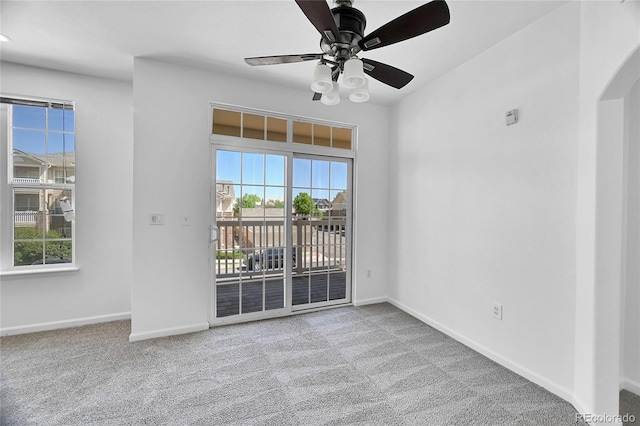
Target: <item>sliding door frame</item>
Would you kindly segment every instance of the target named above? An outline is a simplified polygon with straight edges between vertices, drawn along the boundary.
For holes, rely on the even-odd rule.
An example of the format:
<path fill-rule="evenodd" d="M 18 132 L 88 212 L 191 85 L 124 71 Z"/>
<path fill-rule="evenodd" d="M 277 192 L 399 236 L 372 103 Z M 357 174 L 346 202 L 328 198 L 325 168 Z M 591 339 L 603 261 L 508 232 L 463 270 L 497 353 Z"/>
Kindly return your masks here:
<path fill-rule="evenodd" d="M 285 212 L 292 212 L 293 208 L 292 192 L 293 184 L 292 170 L 294 158 L 307 158 L 315 160 L 337 161 L 346 162 L 348 169 L 347 189 L 349 196 L 347 211 L 347 258 L 346 297 L 336 302 L 331 301 L 292 306 L 292 274 L 291 265 L 288 261 L 284 274 L 285 304 L 283 308 L 216 318 L 216 243 L 210 238 L 209 249 L 210 287 L 209 308 L 209 322 L 211 326 L 251 321 L 278 317 L 351 304 L 353 299 L 353 277 L 355 269 L 355 259 L 353 255 L 355 227 L 355 204 L 356 188 L 355 184 L 357 129 L 355 125 L 283 114 L 216 103 L 210 103 L 210 129 L 213 129 L 213 108 L 223 108 L 248 113 L 265 114 L 287 120 L 287 142 L 277 142 L 216 134 L 210 133 L 210 202 L 211 234 L 216 224 L 216 157 L 219 150 L 270 155 L 280 155 L 285 157 L 286 167 L 285 191 L 286 195 Z M 351 129 L 351 149 L 342 149 L 302 144 L 292 142 L 292 120 L 301 120 L 312 123 L 332 126 L 343 126 Z M 285 214 L 285 241 L 288 251 L 292 249 L 294 243 L 291 239 L 293 214 Z"/>

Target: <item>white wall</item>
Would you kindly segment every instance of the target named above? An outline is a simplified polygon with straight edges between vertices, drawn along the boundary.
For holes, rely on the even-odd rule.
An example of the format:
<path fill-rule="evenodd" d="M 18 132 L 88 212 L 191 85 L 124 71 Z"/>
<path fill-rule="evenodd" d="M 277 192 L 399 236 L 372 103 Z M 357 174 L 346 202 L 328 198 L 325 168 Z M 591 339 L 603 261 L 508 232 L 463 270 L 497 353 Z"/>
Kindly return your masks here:
<path fill-rule="evenodd" d="M 625 154 L 627 171 L 626 176 L 627 183 L 626 192 L 626 257 L 622 295 L 622 369 L 621 374 L 623 387 L 640 394 L 640 120 L 640 80 L 638 80 L 626 99 L 625 112 L 627 126 L 628 144 Z"/>
<path fill-rule="evenodd" d="M 571 2 L 474 58 L 398 104 L 393 111 L 390 187 L 397 188 L 390 205 L 406 206 L 391 215 L 391 253 L 396 254 L 390 272 L 390 297 L 400 306 L 569 400 L 573 386 L 575 298 L 575 209 L 578 120 L 579 4 Z M 505 112 L 518 107 L 520 123 L 506 127 Z M 503 304 L 503 321 L 491 318 L 493 302 Z"/>
<path fill-rule="evenodd" d="M 172 65 L 148 59 L 136 58 L 134 64 L 134 161 L 132 327 L 132 340 L 207 328 L 210 281 L 208 262 L 209 192 L 209 101 L 220 102 L 272 111 L 345 122 L 359 125 L 356 200 L 355 301 L 379 300 L 386 295 L 387 261 L 387 210 L 389 189 L 386 178 L 388 174 L 388 108 L 368 104 L 359 105 L 344 101 L 333 108 L 310 100 L 310 92 L 289 90 L 285 87 L 275 87 L 208 71 Z M 164 212 L 166 226 L 149 226 L 148 217 L 151 212 Z M 191 216 L 191 227 L 179 226 L 178 218 L 183 212 Z M 365 279 L 366 269 L 372 269 L 372 278 Z"/>
<path fill-rule="evenodd" d="M 3 93 L 28 96 L 71 100 L 76 102 L 77 183 L 76 188 L 76 260 L 80 269 L 75 272 L 12 276 L 1 276 L 1 325 L 3 334 L 32 331 L 128 317 L 130 310 L 131 258 L 132 248 L 132 163 L 133 147 L 132 87 L 131 83 L 53 71 L 1 62 L 1 89 Z M 6 163 L 6 145 L 2 144 L 2 162 Z M 3 187 L 2 201 L 6 200 L 6 191 Z"/>

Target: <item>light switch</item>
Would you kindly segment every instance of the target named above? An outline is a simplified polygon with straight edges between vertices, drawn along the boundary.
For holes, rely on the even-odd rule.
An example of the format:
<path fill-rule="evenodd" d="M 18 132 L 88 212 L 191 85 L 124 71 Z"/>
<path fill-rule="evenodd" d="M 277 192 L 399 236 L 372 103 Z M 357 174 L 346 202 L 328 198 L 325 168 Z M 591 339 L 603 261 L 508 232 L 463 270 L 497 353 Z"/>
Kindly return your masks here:
<path fill-rule="evenodd" d="M 164 217 L 163 213 L 151 213 L 150 216 L 150 225 L 163 225 L 164 223 Z"/>

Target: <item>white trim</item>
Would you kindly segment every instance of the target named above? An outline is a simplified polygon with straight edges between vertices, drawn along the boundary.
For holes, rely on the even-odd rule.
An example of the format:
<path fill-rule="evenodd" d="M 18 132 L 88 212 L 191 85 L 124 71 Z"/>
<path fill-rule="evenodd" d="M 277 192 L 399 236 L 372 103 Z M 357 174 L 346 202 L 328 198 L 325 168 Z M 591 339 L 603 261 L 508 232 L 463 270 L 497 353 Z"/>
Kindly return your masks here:
<path fill-rule="evenodd" d="M 132 333 L 129 336 L 129 342 L 133 342 L 156 338 L 166 337 L 171 336 L 203 331 L 209 330 L 209 322 L 201 323 L 178 327 L 165 328 L 146 332 Z"/>
<path fill-rule="evenodd" d="M 391 303 L 395 305 L 388 297 L 375 297 L 377 298 L 373 298 L 358 300 L 354 300 L 353 304 L 355 305 L 353 306 L 363 306 L 367 305 L 383 303 L 387 302 Z"/>
<path fill-rule="evenodd" d="M 553 381 L 503 356 L 446 326 L 389 297 L 389 302 L 400 309 L 438 330 L 460 342 L 490 359 L 507 368 L 569 402 L 575 404 L 575 396 L 573 392 L 565 388 Z M 579 411 L 582 412 L 590 412 L 588 411 Z"/>
<path fill-rule="evenodd" d="M 111 314 L 73 319 L 34 324 L 22 326 L 10 327 L 0 329 L 0 336 L 7 336 L 53 330 L 77 327 L 87 325 L 118 321 L 131 319 L 131 312 L 123 312 L 121 313 Z"/>
<path fill-rule="evenodd" d="M 638 395 L 640 395 L 640 382 L 635 381 L 631 379 L 624 377 L 621 378 L 620 389 L 623 390 L 623 389 Z"/>
<path fill-rule="evenodd" d="M 79 267 L 72 266 L 70 267 L 64 267 L 56 268 L 52 267 L 33 269 L 18 269 L 4 270 L 0 271 L 0 276 L 4 277 L 7 276 L 17 276 L 37 274 L 48 273 L 71 272 L 79 271 Z"/>

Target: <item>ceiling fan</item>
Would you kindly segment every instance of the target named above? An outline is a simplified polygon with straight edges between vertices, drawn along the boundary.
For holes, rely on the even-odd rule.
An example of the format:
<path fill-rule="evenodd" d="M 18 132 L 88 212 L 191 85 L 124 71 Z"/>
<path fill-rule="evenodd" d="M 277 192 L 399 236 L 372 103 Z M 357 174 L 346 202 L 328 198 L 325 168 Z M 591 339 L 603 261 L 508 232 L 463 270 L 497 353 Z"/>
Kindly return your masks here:
<path fill-rule="evenodd" d="M 314 70 L 311 87 L 314 92 L 313 100 L 320 100 L 325 104 L 334 105 L 340 102 L 337 79 L 343 73 L 342 85 L 352 90 L 348 98 L 355 102 L 364 102 L 369 99 L 368 80 L 364 77 L 364 73 L 375 79 L 395 88 L 400 89 L 410 82 L 414 76 L 404 71 L 389 65 L 357 56 L 360 51 L 366 51 L 386 46 L 418 36 L 446 25 L 450 20 L 449 8 L 444 0 L 435 0 L 416 8 L 386 24 L 365 36 L 366 19 L 364 14 L 352 6 L 352 0 L 335 0 L 336 6 L 331 10 L 325 0 L 296 0 L 297 4 L 309 20 L 321 34 L 320 47 L 323 53 L 300 54 L 254 57 L 245 58 L 246 63 L 253 66 L 293 63 L 316 60 L 320 62 Z"/>

